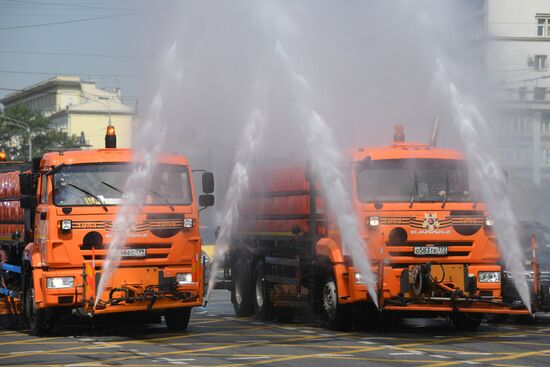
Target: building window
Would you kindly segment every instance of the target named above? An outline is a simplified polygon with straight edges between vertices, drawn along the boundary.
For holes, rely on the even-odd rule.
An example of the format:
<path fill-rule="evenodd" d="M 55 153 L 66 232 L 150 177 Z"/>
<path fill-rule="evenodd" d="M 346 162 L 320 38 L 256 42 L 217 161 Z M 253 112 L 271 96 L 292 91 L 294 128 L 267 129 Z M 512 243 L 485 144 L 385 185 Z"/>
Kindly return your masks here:
<path fill-rule="evenodd" d="M 526 98 L 527 88 L 525 87 L 519 87 L 518 90 L 519 99 L 521 100 L 525 100 Z"/>
<path fill-rule="evenodd" d="M 535 87 L 533 93 L 533 99 L 536 100 L 545 100 L 546 88 L 542 87 Z"/>
<path fill-rule="evenodd" d="M 549 37 L 550 35 L 550 17 L 543 17 L 545 18 L 538 17 L 537 20 L 537 35 L 540 37 Z"/>
<path fill-rule="evenodd" d="M 535 70 L 546 70 L 547 66 L 547 55 L 535 55 L 534 60 L 534 64 Z"/>
<path fill-rule="evenodd" d="M 549 166 L 550 164 L 550 148 L 546 147 L 542 149 L 542 165 Z"/>
<path fill-rule="evenodd" d="M 528 117 L 524 116 L 513 116 L 511 119 L 511 130 L 512 132 L 517 134 L 522 135 L 526 134 L 530 132 L 530 122 Z"/>
<path fill-rule="evenodd" d="M 513 150 L 512 153 L 512 162 L 516 164 L 529 164 L 530 160 L 531 153 L 529 151 L 523 150 Z"/>
<path fill-rule="evenodd" d="M 541 133 L 544 135 L 550 135 L 550 120 L 546 120 L 541 122 Z"/>

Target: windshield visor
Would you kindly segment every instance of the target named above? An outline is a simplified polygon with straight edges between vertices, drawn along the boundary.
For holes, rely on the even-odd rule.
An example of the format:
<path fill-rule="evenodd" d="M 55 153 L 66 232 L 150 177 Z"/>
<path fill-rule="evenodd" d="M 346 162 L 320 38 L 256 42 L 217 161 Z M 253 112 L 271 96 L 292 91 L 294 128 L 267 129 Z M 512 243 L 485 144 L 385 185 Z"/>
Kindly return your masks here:
<path fill-rule="evenodd" d="M 468 174 L 466 162 L 459 160 L 431 159 L 390 159 L 388 160 L 372 160 L 368 165 L 358 164 L 355 169 L 358 197 L 362 202 L 385 201 L 395 202 L 404 201 L 424 202 L 443 201 L 469 201 Z"/>
<path fill-rule="evenodd" d="M 111 163 L 109 164 L 81 164 L 65 166 L 53 175 L 53 203 L 58 206 L 85 206 L 120 205 L 125 194 L 123 193 L 127 179 L 135 167 L 126 163 Z M 142 188 L 146 196 L 144 200 L 145 205 L 191 205 L 192 199 L 188 167 L 184 166 L 160 164 L 152 176 Z"/>

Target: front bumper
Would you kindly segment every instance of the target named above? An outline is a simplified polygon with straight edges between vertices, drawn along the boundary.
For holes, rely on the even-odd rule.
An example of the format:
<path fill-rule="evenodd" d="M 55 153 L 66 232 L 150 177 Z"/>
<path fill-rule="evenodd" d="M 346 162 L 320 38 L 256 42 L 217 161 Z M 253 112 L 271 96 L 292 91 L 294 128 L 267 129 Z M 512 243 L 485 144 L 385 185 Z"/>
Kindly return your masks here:
<path fill-rule="evenodd" d="M 550 272 L 546 272 L 540 273 L 538 280 L 539 286 L 538 295 L 535 294 L 533 277 L 532 272 L 526 274 L 526 278 L 530 294 L 531 299 L 536 311 L 549 312 L 550 310 Z M 502 283 L 502 291 L 504 302 L 514 304 L 522 304 L 521 298 L 515 286 L 513 279 L 505 276 Z"/>
<path fill-rule="evenodd" d="M 433 268 L 433 278 L 442 280 L 438 282 L 433 282 L 428 286 L 417 292 L 413 289 L 412 272 L 414 265 L 404 268 L 394 268 L 390 266 L 384 266 L 382 276 L 377 271 L 376 278 L 378 293 L 378 302 L 381 309 L 397 311 L 419 311 L 448 313 L 453 312 L 520 314 L 530 314 L 526 307 L 505 302 L 501 295 L 501 282 L 488 283 L 479 281 L 479 273 L 484 272 L 500 272 L 500 266 L 487 264 L 470 265 L 452 264 L 439 264 Z M 343 266 L 341 272 L 343 281 L 339 289 L 345 289 L 345 293 L 339 292 L 339 303 L 353 303 L 366 301 L 369 297 L 366 284 L 357 284 L 355 274 L 356 270 L 352 267 L 347 268 Z"/>
<path fill-rule="evenodd" d="M 176 273 L 188 273 L 192 271 L 191 267 L 145 267 L 143 268 L 119 268 L 114 271 L 101 294 L 97 297 L 97 288 L 100 283 L 101 273 L 83 269 L 72 269 L 43 272 L 39 279 L 35 279 L 35 285 L 39 280 L 42 284 L 43 296 L 37 307 L 57 307 L 80 308 L 85 312 L 91 314 L 98 314 L 141 311 L 154 311 L 172 308 L 197 306 L 202 304 L 203 290 L 202 276 L 199 272 L 193 273 L 193 281 L 181 285 L 176 283 Z M 50 289 L 46 288 L 46 278 L 51 277 L 63 277 L 73 275 L 75 287 L 71 288 Z"/>

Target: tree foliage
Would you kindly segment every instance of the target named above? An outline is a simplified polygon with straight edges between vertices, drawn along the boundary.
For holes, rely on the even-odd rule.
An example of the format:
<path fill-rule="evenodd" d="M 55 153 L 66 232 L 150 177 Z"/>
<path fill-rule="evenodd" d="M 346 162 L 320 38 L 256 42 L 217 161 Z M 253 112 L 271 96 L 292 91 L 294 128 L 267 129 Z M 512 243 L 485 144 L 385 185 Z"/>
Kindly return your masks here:
<path fill-rule="evenodd" d="M 3 116 L 26 123 L 30 126 L 32 139 L 32 157 L 40 156 L 47 151 L 61 149 L 59 150 L 79 149 L 79 138 L 75 135 L 70 136 L 65 132 L 59 130 L 52 126 L 49 119 L 38 112 L 31 111 L 26 105 L 18 105 L 5 110 Z M 14 126 L 0 117 L 0 151 L 5 151 L 8 155 L 8 159 L 12 160 L 28 160 L 28 134 L 26 129 L 22 127 Z"/>

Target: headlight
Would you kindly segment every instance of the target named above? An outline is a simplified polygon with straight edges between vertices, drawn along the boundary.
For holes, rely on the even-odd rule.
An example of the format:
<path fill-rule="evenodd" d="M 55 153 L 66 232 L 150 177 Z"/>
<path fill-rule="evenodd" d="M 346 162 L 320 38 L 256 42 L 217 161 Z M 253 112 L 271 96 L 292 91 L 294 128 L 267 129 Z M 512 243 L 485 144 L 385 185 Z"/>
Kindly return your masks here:
<path fill-rule="evenodd" d="M 486 217 L 485 220 L 485 226 L 490 227 L 492 227 L 494 224 L 494 220 L 492 218 L 488 217 Z"/>
<path fill-rule="evenodd" d="M 70 231 L 72 228 L 72 221 L 70 220 L 65 219 L 61 221 L 61 225 L 60 226 L 61 230 L 66 231 Z"/>
<path fill-rule="evenodd" d="M 379 224 L 379 217 L 377 216 L 370 216 L 369 219 L 369 225 L 372 226 L 378 226 Z"/>
<path fill-rule="evenodd" d="M 47 288 L 53 289 L 66 288 L 73 288 L 74 286 L 74 277 L 55 277 L 51 278 L 47 278 Z"/>
<path fill-rule="evenodd" d="M 193 218 L 184 218 L 183 223 L 183 227 L 186 228 L 192 228 L 194 226 L 194 222 Z"/>
<path fill-rule="evenodd" d="M 491 271 L 489 272 L 479 272 L 478 275 L 478 279 L 480 283 L 497 283 L 501 281 L 501 279 L 500 272 Z"/>
<path fill-rule="evenodd" d="M 177 273 L 176 275 L 176 279 L 177 283 L 181 285 L 184 284 L 192 283 L 192 273 Z"/>
<path fill-rule="evenodd" d="M 361 274 L 359 273 L 355 273 L 355 284 L 364 284 L 364 282 Z"/>

